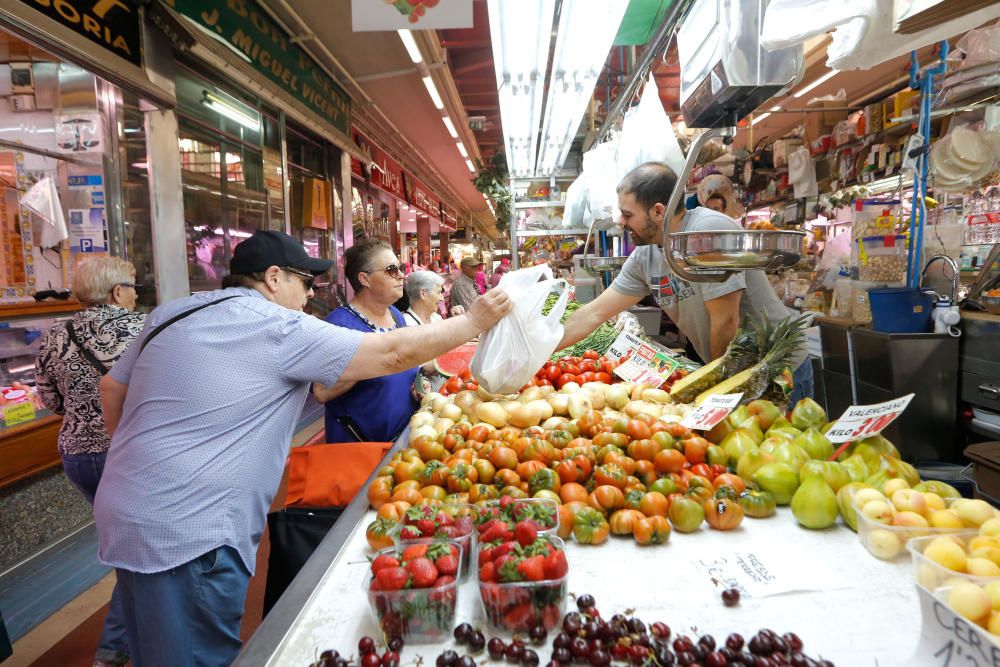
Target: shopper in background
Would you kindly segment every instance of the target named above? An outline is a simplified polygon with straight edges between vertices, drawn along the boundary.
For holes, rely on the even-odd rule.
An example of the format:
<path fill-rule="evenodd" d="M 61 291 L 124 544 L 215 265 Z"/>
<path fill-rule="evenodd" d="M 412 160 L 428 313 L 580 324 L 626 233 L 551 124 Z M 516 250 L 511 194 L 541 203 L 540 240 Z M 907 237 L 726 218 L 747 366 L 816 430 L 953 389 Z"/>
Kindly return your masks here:
<path fill-rule="evenodd" d="M 244 603 L 267 513 L 280 481 L 295 426 L 313 381 L 328 387 L 398 373 L 428 361 L 490 328 L 512 308 L 509 298 L 499 289 L 476 301 L 466 315 L 443 322 L 382 333 L 365 333 L 331 325 L 302 312 L 316 277 L 328 271 L 334 262 L 309 256 L 300 242 L 277 231 L 260 231 L 236 246 L 230 266 L 243 285 L 169 301 L 153 311 L 143 332 L 100 384 L 106 426 L 113 439 L 94 505 L 102 562 L 118 569 L 133 667 L 231 664 L 241 648 L 239 633 Z M 367 267 L 390 277 L 384 265 Z"/>
<path fill-rule="evenodd" d="M 508 258 L 504 257 L 495 269 L 490 279 L 490 287 L 497 287 L 502 277 L 509 269 L 510 260 Z"/>
<path fill-rule="evenodd" d="M 404 282 L 404 289 L 409 301 L 409 306 L 403 313 L 403 318 L 407 326 L 416 326 L 430 322 L 440 322 L 443 318 L 440 312 L 440 306 L 444 300 L 444 288 L 445 278 L 435 273 L 428 271 L 418 271 L 407 276 Z M 456 306 L 451 312 L 452 316 L 464 314 L 464 309 L 460 306 Z"/>
<path fill-rule="evenodd" d="M 714 193 L 707 198 L 705 205 L 706 208 L 721 213 L 725 213 L 727 206 L 727 202 L 724 196 L 719 193 Z"/>
<path fill-rule="evenodd" d="M 98 382 L 141 331 L 145 320 L 145 314 L 133 312 L 136 301 L 135 268 L 128 261 L 105 256 L 86 260 L 75 268 L 72 293 L 86 307 L 68 321 L 55 323 L 44 336 L 35 366 L 37 393 L 47 409 L 64 416 L 58 439 L 58 448 L 67 478 L 92 506 L 104 468 L 110 440 L 105 428 Z M 116 583 L 94 661 L 94 666 L 125 665 L 129 656 L 120 587 Z"/>
<path fill-rule="evenodd" d="M 391 442 L 399 435 L 419 405 L 411 393 L 411 387 L 419 369 L 414 367 L 393 374 L 362 380 L 354 384 L 342 382 L 330 388 L 315 383 L 313 389 L 316 400 L 325 404 L 326 442 Z M 397 258 L 388 243 L 380 239 L 368 239 L 348 248 L 345 254 L 345 276 L 354 291 L 354 297 L 345 305 L 329 313 L 325 321 L 338 326 L 364 332 L 387 332 L 407 325 L 401 312 L 392 305 L 402 296 L 404 280 Z M 428 274 L 437 277 L 432 271 L 419 271 L 412 275 Z"/>
<path fill-rule="evenodd" d="M 476 289 L 479 295 L 485 294 L 488 288 L 488 284 L 485 272 L 485 264 L 480 262 L 477 266 L 475 278 Z"/>
<path fill-rule="evenodd" d="M 722 355 L 735 334 L 742 316 L 749 314 L 772 321 L 784 319 L 794 314 L 783 305 L 760 270 L 738 272 L 722 283 L 690 283 L 673 275 L 658 245 L 664 225 L 671 225 L 671 231 L 724 231 L 741 229 L 730 217 L 702 207 L 687 211 L 682 207 L 670 213 L 666 208 L 677 180 L 676 174 L 664 163 L 647 162 L 628 173 L 618 186 L 620 225 L 629 232 L 636 247 L 609 288 L 597 298 L 573 313 L 564 324 L 564 336 L 557 349 L 561 349 L 582 339 L 601 323 L 636 304 L 649 293 L 691 342 L 704 363 Z M 793 360 L 794 378 L 793 402 L 812 394 L 814 373 L 803 348 Z"/>
<path fill-rule="evenodd" d="M 461 306 L 467 310 L 479 295 L 476 286 L 476 276 L 480 262 L 472 257 L 464 257 L 461 261 L 459 267 L 461 274 L 455 279 L 450 291 L 450 307 Z"/>

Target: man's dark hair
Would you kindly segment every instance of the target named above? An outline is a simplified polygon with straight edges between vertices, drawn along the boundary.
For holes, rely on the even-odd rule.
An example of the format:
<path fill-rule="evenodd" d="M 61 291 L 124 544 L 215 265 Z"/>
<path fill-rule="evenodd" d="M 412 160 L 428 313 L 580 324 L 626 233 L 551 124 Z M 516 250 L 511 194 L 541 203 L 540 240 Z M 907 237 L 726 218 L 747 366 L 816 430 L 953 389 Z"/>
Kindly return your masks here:
<path fill-rule="evenodd" d="M 256 272 L 249 274 L 229 274 L 222 278 L 221 288 L 238 287 L 244 287 L 254 289 L 258 283 L 264 282 L 264 272 Z"/>
<path fill-rule="evenodd" d="M 355 244 L 345 251 L 345 275 L 355 293 L 359 292 L 364 288 L 359 279 L 359 273 L 368 272 L 377 267 L 371 266 L 372 257 L 383 249 L 391 249 L 389 243 L 379 238 L 369 238 Z"/>
<path fill-rule="evenodd" d="M 632 194 L 640 206 L 647 210 L 651 209 L 656 203 L 662 203 L 666 208 L 677 181 L 677 176 L 673 170 L 665 164 L 660 162 L 647 162 L 640 165 L 628 173 L 617 186 L 617 194 Z"/>
<path fill-rule="evenodd" d="M 723 209 L 724 209 L 729 205 L 724 195 L 720 193 L 716 192 L 707 197 L 705 202 L 706 206 L 711 201 L 716 199 L 721 200 Z"/>

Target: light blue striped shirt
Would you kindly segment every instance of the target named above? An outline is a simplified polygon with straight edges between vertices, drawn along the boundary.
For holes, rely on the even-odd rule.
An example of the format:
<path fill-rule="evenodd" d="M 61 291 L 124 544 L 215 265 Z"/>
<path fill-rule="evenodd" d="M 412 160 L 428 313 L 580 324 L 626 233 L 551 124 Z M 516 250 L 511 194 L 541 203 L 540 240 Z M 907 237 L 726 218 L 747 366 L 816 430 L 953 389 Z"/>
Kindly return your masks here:
<path fill-rule="evenodd" d="M 330 325 L 316 318 L 272 303 L 254 289 L 230 288 L 171 301 L 152 311 L 142 332 L 112 369 L 111 377 L 128 385 L 122 418 L 113 437 L 94 507 L 103 564 L 145 574 L 170 570 L 224 544 L 236 548 L 250 573 L 255 570 L 256 548 L 263 533 L 267 512 L 279 485 L 294 428 L 313 380 L 334 385 L 358 349 L 362 333 Z M 140 344 L 157 325 L 197 305 L 231 295 L 241 296 L 206 308 L 166 327 L 139 355 Z"/>

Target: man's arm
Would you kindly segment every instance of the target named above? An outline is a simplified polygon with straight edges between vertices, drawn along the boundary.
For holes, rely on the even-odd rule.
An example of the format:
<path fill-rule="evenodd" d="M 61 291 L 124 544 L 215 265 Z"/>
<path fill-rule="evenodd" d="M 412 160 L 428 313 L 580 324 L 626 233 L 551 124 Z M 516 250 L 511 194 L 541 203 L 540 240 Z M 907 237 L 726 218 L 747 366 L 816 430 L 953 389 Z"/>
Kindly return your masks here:
<path fill-rule="evenodd" d="M 348 383 L 352 384 L 360 380 L 392 374 L 420 365 L 464 343 L 490 328 L 511 310 L 513 305 L 506 293 L 500 289 L 495 289 L 475 300 L 466 314 L 439 322 L 431 323 L 415 327 L 405 327 L 386 333 L 376 333 L 364 334 L 352 359 L 337 382 L 326 391 L 336 391 L 338 386 Z"/>
<path fill-rule="evenodd" d="M 109 436 L 113 436 L 123 412 L 123 406 L 127 393 L 128 385 L 113 379 L 109 373 L 101 378 L 99 385 L 104 419 L 106 430 Z"/>
<path fill-rule="evenodd" d="M 352 388 L 357 383 L 353 381 L 347 382 L 343 381 L 339 381 L 329 388 L 318 382 L 314 383 L 312 387 L 313 395 L 316 401 L 324 404 L 344 394 Z"/>
<path fill-rule="evenodd" d="M 577 310 L 563 323 L 564 335 L 556 349 L 560 350 L 581 340 L 597 328 L 600 324 L 639 302 L 644 297 L 626 295 L 612 288 L 606 290 L 598 297 Z"/>
<path fill-rule="evenodd" d="M 712 359 L 706 361 L 717 359 L 725 353 L 727 347 L 734 337 L 739 325 L 740 313 L 740 303 L 744 290 L 740 289 L 710 300 L 706 300 L 704 304 L 709 316 L 710 326 L 710 346 Z"/>

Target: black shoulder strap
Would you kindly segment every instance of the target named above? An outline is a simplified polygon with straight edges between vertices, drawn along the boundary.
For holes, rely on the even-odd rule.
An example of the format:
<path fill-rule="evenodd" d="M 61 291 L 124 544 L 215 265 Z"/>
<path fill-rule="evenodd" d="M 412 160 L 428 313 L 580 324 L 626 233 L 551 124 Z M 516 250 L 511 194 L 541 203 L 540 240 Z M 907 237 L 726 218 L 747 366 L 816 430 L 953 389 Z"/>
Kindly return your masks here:
<path fill-rule="evenodd" d="M 108 374 L 109 368 L 103 363 L 87 348 L 82 344 L 76 335 L 73 327 L 72 320 L 66 322 L 66 327 L 68 334 L 70 340 L 80 351 L 83 356 L 101 376 Z"/>
<path fill-rule="evenodd" d="M 173 317 L 159 325 L 144 339 L 140 347 L 139 354 L 143 351 L 146 345 L 163 330 L 170 325 L 196 312 L 213 305 L 235 298 L 242 295 L 231 295 L 201 305 L 183 312 Z"/>

